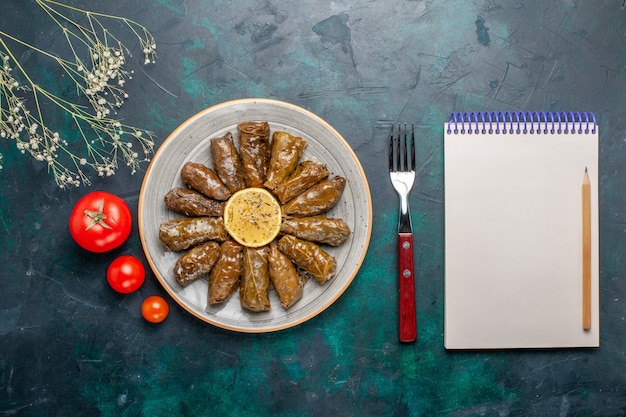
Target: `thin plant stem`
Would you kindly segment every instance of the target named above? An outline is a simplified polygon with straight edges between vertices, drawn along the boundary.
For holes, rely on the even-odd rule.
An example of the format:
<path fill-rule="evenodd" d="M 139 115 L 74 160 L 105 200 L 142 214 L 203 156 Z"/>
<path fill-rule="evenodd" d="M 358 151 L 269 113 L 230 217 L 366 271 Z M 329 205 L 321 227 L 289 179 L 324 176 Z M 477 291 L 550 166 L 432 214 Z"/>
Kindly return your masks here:
<path fill-rule="evenodd" d="M 156 55 L 154 38 L 144 26 L 130 19 L 81 9 L 51 0 L 35 0 L 37 4 L 60 30 L 70 52 L 70 58 L 61 57 L 37 47 L 5 31 L 0 31 L 0 137 L 14 141 L 19 151 L 47 164 L 49 170 L 59 187 L 90 185 L 90 179 L 85 170 L 89 168 L 101 176 L 113 175 L 118 168 L 118 162 L 123 162 L 134 174 L 143 162 L 149 161 L 154 149 L 153 134 L 149 131 L 125 124 L 114 117 L 128 96 L 123 89 L 126 80 L 132 79 L 132 72 L 127 72 L 124 68 L 126 54 L 130 55 L 130 51 L 115 34 L 110 31 L 104 22 L 108 20 L 122 22 L 138 40 L 142 48 L 146 64 L 154 62 Z M 76 87 L 79 101 L 81 96 L 86 97 L 89 106 L 58 96 L 37 82 L 25 66 L 15 57 L 10 42 L 31 50 L 56 63 Z M 60 112 L 69 116 L 76 134 L 70 137 L 64 137 L 54 130 L 47 120 L 48 115 Z M 82 14 L 86 19 L 86 25 L 68 16 L 65 12 Z M 140 145 L 143 156 L 133 149 L 133 144 Z M 4 159 L 0 154 L 0 170 Z"/>

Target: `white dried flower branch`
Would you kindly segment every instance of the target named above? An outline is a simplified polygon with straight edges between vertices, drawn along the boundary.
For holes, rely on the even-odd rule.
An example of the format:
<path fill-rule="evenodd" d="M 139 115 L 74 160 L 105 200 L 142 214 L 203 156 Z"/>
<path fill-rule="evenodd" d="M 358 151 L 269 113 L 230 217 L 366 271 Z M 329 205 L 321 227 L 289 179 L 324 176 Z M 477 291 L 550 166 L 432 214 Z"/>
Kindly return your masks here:
<path fill-rule="evenodd" d="M 123 162 L 135 174 L 141 163 L 148 161 L 154 150 L 153 133 L 125 124 L 115 118 L 117 111 L 129 96 L 124 90 L 125 81 L 132 78 L 132 73 L 124 70 L 125 58 L 131 52 L 106 26 L 107 21 L 121 22 L 136 36 L 144 55 L 144 64 L 153 63 L 156 57 L 156 45 L 154 39 L 147 29 L 140 24 L 126 18 L 83 10 L 51 0 L 35 0 L 61 30 L 71 53 L 69 60 L 40 49 L 0 30 L 0 138 L 13 139 L 19 151 L 47 164 L 49 170 L 59 187 L 90 185 L 85 168 L 91 168 L 100 176 L 110 176 L 116 172 L 119 162 Z M 76 103 L 60 97 L 38 84 L 13 54 L 10 44 L 16 44 L 30 49 L 56 62 L 76 86 L 78 94 L 84 96 L 88 105 Z M 46 115 L 52 106 L 55 111 L 62 110 L 72 122 L 76 132 L 64 138 L 46 123 Z M 72 20 L 68 14 L 79 14 L 83 19 Z M 2 169 L 2 155 L 0 155 L 0 169 Z"/>

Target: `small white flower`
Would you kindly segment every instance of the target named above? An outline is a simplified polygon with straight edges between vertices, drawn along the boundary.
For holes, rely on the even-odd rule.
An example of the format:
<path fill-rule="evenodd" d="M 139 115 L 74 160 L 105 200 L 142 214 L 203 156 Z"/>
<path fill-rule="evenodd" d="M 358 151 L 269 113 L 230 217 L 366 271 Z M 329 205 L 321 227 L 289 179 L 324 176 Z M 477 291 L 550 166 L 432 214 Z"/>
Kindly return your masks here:
<path fill-rule="evenodd" d="M 137 153 L 133 151 L 133 143 L 128 140 L 129 136 L 139 140 L 143 153 L 147 152 L 147 143 L 151 138 L 141 138 L 142 131 L 132 128 L 127 128 L 112 117 L 118 107 L 122 106 L 128 94 L 122 89 L 127 79 L 131 79 L 134 72 L 125 70 L 124 45 L 99 21 L 100 15 L 93 15 L 91 23 L 102 29 L 102 33 L 90 39 L 81 39 L 81 24 L 77 22 L 78 31 L 72 33 L 76 38 L 67 39 L 69 43 L 69 52 L 73 54 L 73 59 L 67 60 L 60 57 L 56 60 L 68 73 L 76 84 L 76 88 L 85 95 L 92 111 L 82 110 L 81 104 L 70 103 L 61 110 L 68 113 L 78 127 L 78 138 L 67 140 L 60 137 L 59 133 L 49 129 L 41 118 L 38 97 L 46 97 L 47 91 L 39 86 L 30 83 L 22 84 L 11 75 L 11 59 L 6 53 L 0 52 L 0 93 L 0 104 L 5 103 L 0 120 L 0 138 L 10 138 L 14 140 L 19 152 L 26 154 L 38 161 L 48 161 L 49 169 L 60 189 L 73 185 L 89 185 L 90 181 L 83 170 L 85 166 L 93 168 L 99 176 L 114 176 L 118 168 L 118 158 L 124 159 L 134 174 L 140 163 Z M 140 31 L 135 33 L 135 24 L 120 20 L 134 32 L 144 53 L 144 64 L 154 63 L 156 45 L 152 36 L 139 24 Z M 82 42 L 86 46 L 89 56 L 84 65 L 74 50 L 73 41 Z M 77 155 L 73 155 L 74 144 L 79 145 L 83 139 L 85 148 Z M 70 169 L 64 167 L 62 160 L 73 160 L 76 164 Z M 87 130 L 92 129 L 95 134 L 83 135 L 83 125 Z M 18 95 L 24 93 L 32 99 L 26 100 Z M 142 30 L 145 36 L 142 40 L 139 34 Z M 2 167 L 2 155 L 0 155 L 0 170 Z M 76 9 L 78 14 L 84 11 Z M 31 108 L 31 114 L 25 106 Z"/>

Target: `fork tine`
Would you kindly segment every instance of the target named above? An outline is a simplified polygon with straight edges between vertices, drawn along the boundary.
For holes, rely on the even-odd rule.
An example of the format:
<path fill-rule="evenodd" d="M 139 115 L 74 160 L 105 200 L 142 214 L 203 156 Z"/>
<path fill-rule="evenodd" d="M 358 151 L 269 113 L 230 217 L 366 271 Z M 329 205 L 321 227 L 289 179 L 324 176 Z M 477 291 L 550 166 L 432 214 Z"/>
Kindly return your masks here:
<path fill-rule="evenodd" d="M 414 124 L 411 124 L 411 146 L 410 150 L 411 156 L 411 165 L 410 169 L 414 171 L 415 171 L 415 143 L 414 128 Z"/>
<path fill-rule="evenodd" d="M 394 125 L 392 124 L 391 126 L 389 142 L 388 156 L 389 162 L 389 170 L 390 172 L 394 170 Z"/>
<path fill-rule="evenodd" d="M 408 165 L 408 152 L 407 131 L 407 125 L 405 122 L 404 126 L 403 143 L 403 148 L 401 152 L 400 152 L 403 164 L 402 165 L 399 169 L 404 172 L 408 171 L 409 170 Z"/>
<path fill-rule="evenodd" d="M 402 171 L 402 126 L 399 122 L 398 125 L 398 132 L 396 135 L 396 171 Z"/>

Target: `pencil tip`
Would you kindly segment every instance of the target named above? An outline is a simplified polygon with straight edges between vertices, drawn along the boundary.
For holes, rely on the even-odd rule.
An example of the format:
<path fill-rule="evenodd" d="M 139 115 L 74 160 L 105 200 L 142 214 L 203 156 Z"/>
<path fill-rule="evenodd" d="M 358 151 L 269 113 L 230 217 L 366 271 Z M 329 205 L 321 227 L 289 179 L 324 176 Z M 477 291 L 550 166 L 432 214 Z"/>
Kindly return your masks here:
<path fill-rule="evenodd" d="M 587 173 L 587 167 L 585 167 L 585 173 Z"/>

